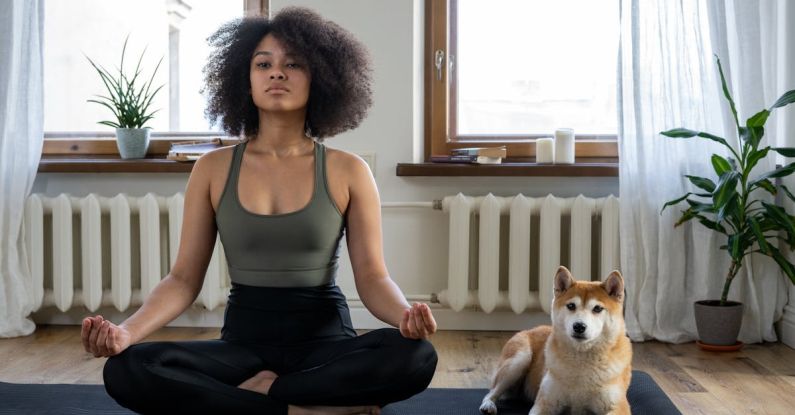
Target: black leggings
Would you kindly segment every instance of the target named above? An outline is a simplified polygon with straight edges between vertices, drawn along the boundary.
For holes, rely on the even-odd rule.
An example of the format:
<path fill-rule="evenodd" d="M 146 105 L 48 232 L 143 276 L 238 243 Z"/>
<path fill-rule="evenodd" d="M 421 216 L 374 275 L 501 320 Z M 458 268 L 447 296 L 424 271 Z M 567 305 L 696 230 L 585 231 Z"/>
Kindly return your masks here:
<path fill-rule="evenodd" d="M 428 341 L 406 339 L 395 329 L 378 329 L 356 337 L 351 327 L 347 307 L 338 301 L 342 293 L 335 287 L 304 289 L 267 289 L 235 285 L 227 305 L 222 339 L 215 340 L 137 343 L 105 363 L 104 376 L 106 391 L 121 405 L 140 413 L 242 413 L 287 414 L 287 404 L 345 406 L 368 405 L 384 406 L 389 403 L 403 400 L 425 389 L 432 379 L 437 361 L 435 350 Z M 261 370 L 272 370 L 279 375 L 267 395 L 235 387 Z M 251 305 L 252 298 L 264 299 L 267 306 Z M 305 305 L 313 305 L 317 308 L 308 312 Z M 281 308 L 287 302 L 293 309 Z M 274 336 L 282 336 L 275 342 Z"/>

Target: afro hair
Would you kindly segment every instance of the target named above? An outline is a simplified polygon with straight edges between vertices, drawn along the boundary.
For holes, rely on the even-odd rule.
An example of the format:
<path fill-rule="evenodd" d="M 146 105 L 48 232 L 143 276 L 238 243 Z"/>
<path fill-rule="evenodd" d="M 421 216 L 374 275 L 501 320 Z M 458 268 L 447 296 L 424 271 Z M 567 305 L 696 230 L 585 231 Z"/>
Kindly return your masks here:
<path fill-rule="evenodd" d="M 213 124 L 220 118 L 222 127 L 229 135 L 251 137 L 257 134 L 259 127 L 259 113 L 250 94 L 250 64 L 255 48 L 266 35 L 271 34 L 284 44 L 285 48 L 305 61 L 311 74 L 310 92 L 307 107 L 306 126 L 307 134 L 315 138 L 324 139 L 357 127 L 365 117 L 372 103 L 372 69 L 367 49 L 349 32 L 333 22 L 326 20 L 310 9 L 298 7 L 288 7 L 283 9 L 272 18 L 258 17 L 238 18 L 223 25 L 207 39 L 212 49 L 208 62 L 203 70 L 205 81 L 201 92 L 208 94 L 208 106 L 204 113 Z"/>

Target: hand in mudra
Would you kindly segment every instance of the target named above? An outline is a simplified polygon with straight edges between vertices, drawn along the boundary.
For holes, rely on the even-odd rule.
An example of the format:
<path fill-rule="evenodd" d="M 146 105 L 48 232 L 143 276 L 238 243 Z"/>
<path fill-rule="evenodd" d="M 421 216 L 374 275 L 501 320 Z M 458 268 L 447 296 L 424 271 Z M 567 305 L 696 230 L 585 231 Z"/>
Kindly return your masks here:
<path fill-rule="evenodd" d="M 403 319 L 401 321 L 399 329 L 403 337 L 414 339 L 426 339 L 436 331 L 437 325 L 428 305 L 421 303 L 414 303 L 411 308 L 404 311 Z"/>
<path fill-rule="evenodd" d="M 88 317 L 83 320 L 81 337 L 83 345 L 86 351 L 91 353 L 96 357 L 109 357 L 120 353 L 130 345 L 131 335 L 128 330 L 122 327 L 118 326 L 98 315 L 93 317 Z"/>

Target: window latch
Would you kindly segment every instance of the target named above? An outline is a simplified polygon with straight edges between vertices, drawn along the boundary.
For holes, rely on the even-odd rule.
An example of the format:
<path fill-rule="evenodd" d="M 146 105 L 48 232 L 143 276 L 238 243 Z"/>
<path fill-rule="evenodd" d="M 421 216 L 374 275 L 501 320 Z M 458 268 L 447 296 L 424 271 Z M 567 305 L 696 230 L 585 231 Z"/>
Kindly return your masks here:
<path fill-rule="evenodd" d="M 443 65 L 444 57 L 445 54 L 443 50 L 440 49 L 435 51 L 435 66 L 437 70 L 437 80 L 441 81 L 442 79 L 442 69 Z"/>

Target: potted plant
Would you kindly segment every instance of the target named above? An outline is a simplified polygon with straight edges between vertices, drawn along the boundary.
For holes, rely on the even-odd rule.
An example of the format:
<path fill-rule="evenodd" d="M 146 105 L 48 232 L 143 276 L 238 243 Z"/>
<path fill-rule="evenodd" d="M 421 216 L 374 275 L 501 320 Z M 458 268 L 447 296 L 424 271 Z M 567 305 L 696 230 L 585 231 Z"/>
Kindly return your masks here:
<path fill-rule="evenodd" d="M 680 128 L 660 132 L 665 136 L 673 138 L 690 138 L 695 137 L 715 141 L 728 149 L 732 156 L 727 158 L 712 153 L 711 162 L 718 179 L 716 183 L 708 178 L 689 175 L 684 176 L 701 191 L 696 193 L 690 192 L 679 198 L 666 202 L 662 209 L 685 201 L 689 206 L 682 214 L 675 227 L 696 218 L 704 226 L 727 237 L 727 243 L 720 247 L 731 257 L 731 264 L 727 273 L 720 299 L 699 301 L 694 304 L 696 321 L 701 346 L 708 345 L 738 347 L 742 346 L 737 340 L 742 318 L 742 304 L 727 299 L 731 284 L 740 269 L 746 256 L 758 253 L 771 257 L 795 285 L 795 266 L 787 260 L 777 245 L 782 241 L 791 249 L 795 249 L 795 216 L 791 216 L 782 208 L 756 197 L 761 191 L 774 195 L 781 189 L 794 202 L 795 197 L 786 186 L 777 187 L 771 179 L 783 178 L 795 172 L 795 162 L 751 178 L 751 173 L 758 162 L 774 152 L 787 157 L 795 157 L 795 148 L 759 147 L 764 133 L 764 126 L 772 110 L 795 102 L 795 90 L 787 91 L 768 109 L 763 109 L 747 120 L 745 126 L 740 126 L 735 105 L 727 86 L 720 62 L 716 56 L 723 92 L 730 105 L 739 137 L 739 149 L 732 146 L 723 138 L 709 133 Z"/>
<path fill-rule="evenodd" d="M 109 96 L 96 95 L 99 100 L 91 99 L 87 102 L 93 102 L 104 106 L 112 111 L 117 121 L 101 121 L 97 123 L 116 128 L 117 147 L 122 159 L 132 159 L 145 157 L 148 147 L 151 127 L 144 127 L 158 110 L 149 112 L 149 108 L 153 99 L 163 86 L 150 90 L 155 75 L 162 61 L 162 56 L 148 82 L 138 81 L 141 74 L 141 64 L 145 51 L 142 52 L 132 78 L 124 74 L 124 61 L 128 37 L 124 43 L 121 56 L 121 63 L 118 69 L 118 76 L 113 74 L 86 56 L 89 62 L 98 73 L 107 90 Z"/>

